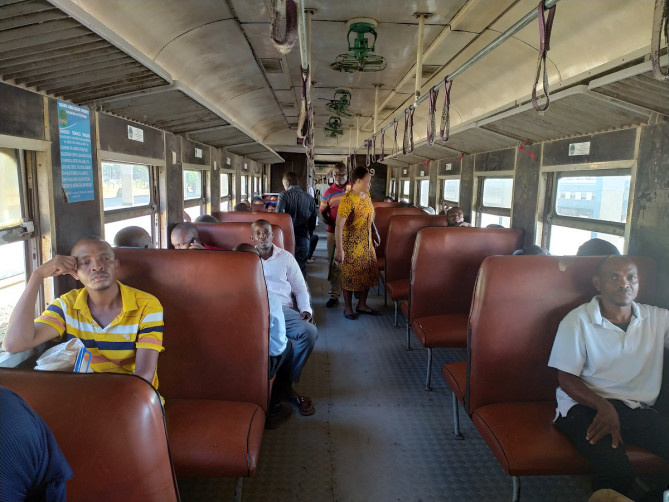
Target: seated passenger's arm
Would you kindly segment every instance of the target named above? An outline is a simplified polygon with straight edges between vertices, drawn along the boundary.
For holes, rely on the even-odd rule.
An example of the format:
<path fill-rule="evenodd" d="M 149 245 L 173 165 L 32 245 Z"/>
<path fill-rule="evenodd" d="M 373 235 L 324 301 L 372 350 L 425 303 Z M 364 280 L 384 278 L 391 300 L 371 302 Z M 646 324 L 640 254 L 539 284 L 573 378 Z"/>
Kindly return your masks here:
<path fill-rule="evenodd" d="M 75 257 L 58 255 L 37 268 L 32 274 L 23 293 L 19 299 L 10 318 L 5 338 L 2 345 L 5 350 L 11 353 L 24 351 L 37 346 L 45 342 L 58 337 L 60 333 L 51 325 L 40 323 L 34 323 L 35 305 L 39 291 L 44 279 L 48 277 L 67 274 L 71 274 L 76 271 L 77 262 Z"/>
<path fill-rule="evenodd" d="M 311 320 L 312 310 L 310 304 L 310 299 L 307 286 L 303 276 L 295 259 L 292 259 L 288 261 L 286 273 L 287 280 L 290 284 L 292 293 L 295 294 L 298 309 L 301 314 L 303 319 L 307 320 Z"/>
<path fill-rule="evenodd" d="M 154 375 L 156 370 L 159 352 L 153 349 L 139 348 L 136 353 L 135 368 L 134 374 L 141 377 L 151 384 L 153 381 Z"/>
<path fill-rule="evenodd" d="M 612 434 L 612 447 L 617 448 L 618 444 L 622 442 L 620 430 L 619 418 L 616 410 L 610 402 L 590 389 L 583 381 L 580 377 L 560 370 L 558 370 L 558 381 L 561 389 L 577 402 L 590 408 L 597 410 L 595 417 L 587 431 L 586 438 L 591 444 L 594 444 L 607 435 Z"/>

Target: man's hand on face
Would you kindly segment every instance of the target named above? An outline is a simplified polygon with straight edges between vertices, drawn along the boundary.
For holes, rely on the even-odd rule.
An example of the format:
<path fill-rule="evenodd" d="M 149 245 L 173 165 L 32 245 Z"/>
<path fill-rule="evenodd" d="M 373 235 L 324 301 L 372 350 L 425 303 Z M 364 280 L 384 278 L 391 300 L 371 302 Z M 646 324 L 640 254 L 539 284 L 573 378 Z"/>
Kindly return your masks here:
<path fill-rule="evenodd" d="M 58 255 L 53 258 L 39 267 L 38 269 L 44 278 L 61 275 L 72 274 L 76 273 L 78 266 L 77 258 L 73 256 Z"/>
<path fill-rule="evenodd" d="M 197 239 L 194 239 L 189 245 L 188 249 L 195 249 L 202 250 L 206 249 L 204 245 Z"/>
<path fill-rule="evenodd" d="M 597 413 L 594 418 L 586 433 L 586 438 L 592 445 L 596 444 L 599 440 L 610 434 L 612 437 L 611 447 L 615 449 L 619 444 L 623 442 L 621 438 L 619 417 L 616 410 L 610 402 L 604 401 L 605 404 L 598 408 Z"/>

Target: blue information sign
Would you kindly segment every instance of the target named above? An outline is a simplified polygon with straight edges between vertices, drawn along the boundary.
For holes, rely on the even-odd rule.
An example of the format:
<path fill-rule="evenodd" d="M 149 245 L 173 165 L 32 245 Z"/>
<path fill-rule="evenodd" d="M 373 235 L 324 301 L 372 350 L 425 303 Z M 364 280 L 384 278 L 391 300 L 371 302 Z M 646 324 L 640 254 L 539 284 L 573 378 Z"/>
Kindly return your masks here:
<path fill-rule="evenodd" d="M 94 185 L 91 146 L 90 123 L 90 113 L 88 109 L 65 102 L 58 101 L 58 116 L 62 185 L 67 202 L 74 202 L 94 200 Z"/>

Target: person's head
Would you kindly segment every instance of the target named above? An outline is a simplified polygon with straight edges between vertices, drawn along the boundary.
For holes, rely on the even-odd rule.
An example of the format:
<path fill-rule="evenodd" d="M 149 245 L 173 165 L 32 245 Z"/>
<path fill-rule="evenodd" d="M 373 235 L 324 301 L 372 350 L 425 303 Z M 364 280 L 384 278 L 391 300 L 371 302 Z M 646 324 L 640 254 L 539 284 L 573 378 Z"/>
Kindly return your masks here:
<path fill-rule="evenodd" d="M 425 213 L 429 215 L 435 215 L 435 213 L 434 209 L 430 206 L 425 206 L 427 207 L 421 207 L 420 209 Z"/>
<path fill-rule="evenodd" d="M 538 245 L 532 244 L 524 248 L 513 251 L 513 255 L 549 255 L 548 250 Z"/>
<path fill-rule="evenodd" d="M 245 202 L 241 202 L 237 204 L 236 204 L 233 209 L 235 211 L 250 212 L 251 210 L 250 206 Z"/>
<path fill-rule="evenodd" d="M 269 202 L 265 203 L 265 208 L 267 212 L 276 212 L 276 208 L 277 206 L 276 202 L 272 201 L 267 201 Z"/>
<path fill-rule="evenodd" d="M 498 224 L 490 224 L 485 227 L 485 228 L 492 229 L 502 229 L 506 228 L 502 225 Z"/>
<path fill-rule="evenodd" d="M 175 249 L 189 249 L 191 243 L 199 241 L 199 234 L 195 224 L 188 222 L 183 222 L 176 225 L 173 229 L 171 235 L 171 243 Z"/>
<path fill-rule="evenodd" d="M 291 186 L 297 185 L 298 184 L 297 177 L 296 173 L 291 171 L 284 173 L 282 180 L 283 185 L 286 190 Z"/>
<path fill-rule="evenodd" d="M 464 215 L 462 210 L 459 206 L 454 206 L 449 209 L 446 213 L 448 225 L 450 227 L 456 227 L 461 225 L 464 221 Z"/>
<path fill-rule="evenodd" d="M 256 195 L 252 197 L 252 203 L 260 203 L 264 202 L 262 196 Z"/>
<path fill-rule="evenodd" d="M 638 293 L 639 282 L 637 266 L 631 258 L 627 256 L 614 255 L 606 258 L 598 264 L 593 277 L 593 283 L 598 292 L 600 293 L 602 302 L 618 307 L 624 307 L 630 305 L 634 300 Z"/>
<path fill-rule="evenodd" d="M 611 243 L 602 239 L 597 238 L 593 238 L 582 244 L 578 249 L 577 256 L 601 256 L 620 255 L 619 250 Z"/>
<path fill-rule="evenodd" d="M 369 192 L 371 185 L 371 174 L 366 167 L 361 166 L 354 169 L 351 174 L 351 181 L 353 184 L 353 190 L 357 192 Z"/>
<path fill-rule="evenodd" d="M 115 257 L 112 247 L 105 241 L 96 237 L 89 237 L 79 240 L 72 249 L 71 255 L 77 259 L 77 272 L 72 274 L 74 278 L 80 281 L 87 289 L 95 291 L 102 291 L 108 289 L 116 283 L 116 272 L 119 265 L 119 261 Z"/>
<path fill-rule="evenodd" d="M 218 219 L 212 215 L 206 214 L 204 214 L 199 216 L 195 219 L 195 223 L 219 223 Z"/>
<path fill-rule="evenodd" d="M 344 163 L 338 161 L 335 165 L 332 171 L 335 185 L 336 183 L 339 187 L 343 187 L 346 185 L 348 177 L 347 174 L 347 169 Z"/>
<path fill-rule="evenodd" d="M 251 228 L 251 238 L 260 253 L 268 253 L 272 248 L 273 233 L 271 224 L 266 220 L 260 219 L 252 223 Z"/>
<path fill-rule="evenodd" d="M 254 246 L 248 243 L 240 243 L 233 248 L 232 251 L 243 252 L 249 252 L 253 253 L 257 255 L 259 254 L 258 249 Z"/>
<path fill-rule="evenodd" d="M 153 244 L 150 234 L 144 229 L 137 226 L 129 226 L 120 230 L 114 237 L 114 246 L 117 247 L 144 248 L 153 248 Z"/>
<path fill-rule="evenodd" d="M 394 201 L 393 197 L 387 196 L 385 197 L 384 197 L 383 201 L 386 202 L 394 202 Z"/>

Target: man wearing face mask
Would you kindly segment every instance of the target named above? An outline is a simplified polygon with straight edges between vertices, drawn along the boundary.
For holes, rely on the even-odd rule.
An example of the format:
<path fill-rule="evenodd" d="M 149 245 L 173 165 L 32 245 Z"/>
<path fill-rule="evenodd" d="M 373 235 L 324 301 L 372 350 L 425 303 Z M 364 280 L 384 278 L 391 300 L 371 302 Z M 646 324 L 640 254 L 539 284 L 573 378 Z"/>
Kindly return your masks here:
<path fill-rule="evenodd" d="M 157 298 L 147 293 L 125 285 L 116 280 L 116 274 L 120 264 L 109 243 L 97 238 L 84 238 L 77 242 L 73 248 L 70 256 L 58 255 L 36 269 L 32 274 L 10 318 L 3 348 L 8 352 L 22 352 L 48 341 L 66 341 L 78 337 L 92 354 L 91 367 L 94 372 L 105 372 L 135 374 L 158 387 L 157 366 L 158 356 L 163 350 L 163 309 Z M 39 318 L 33 320 L 35 304 L 40 287 L 45 278 L 68 274 L 82 283 L 85 287 L 71 291 L 53 301 Z"/>

